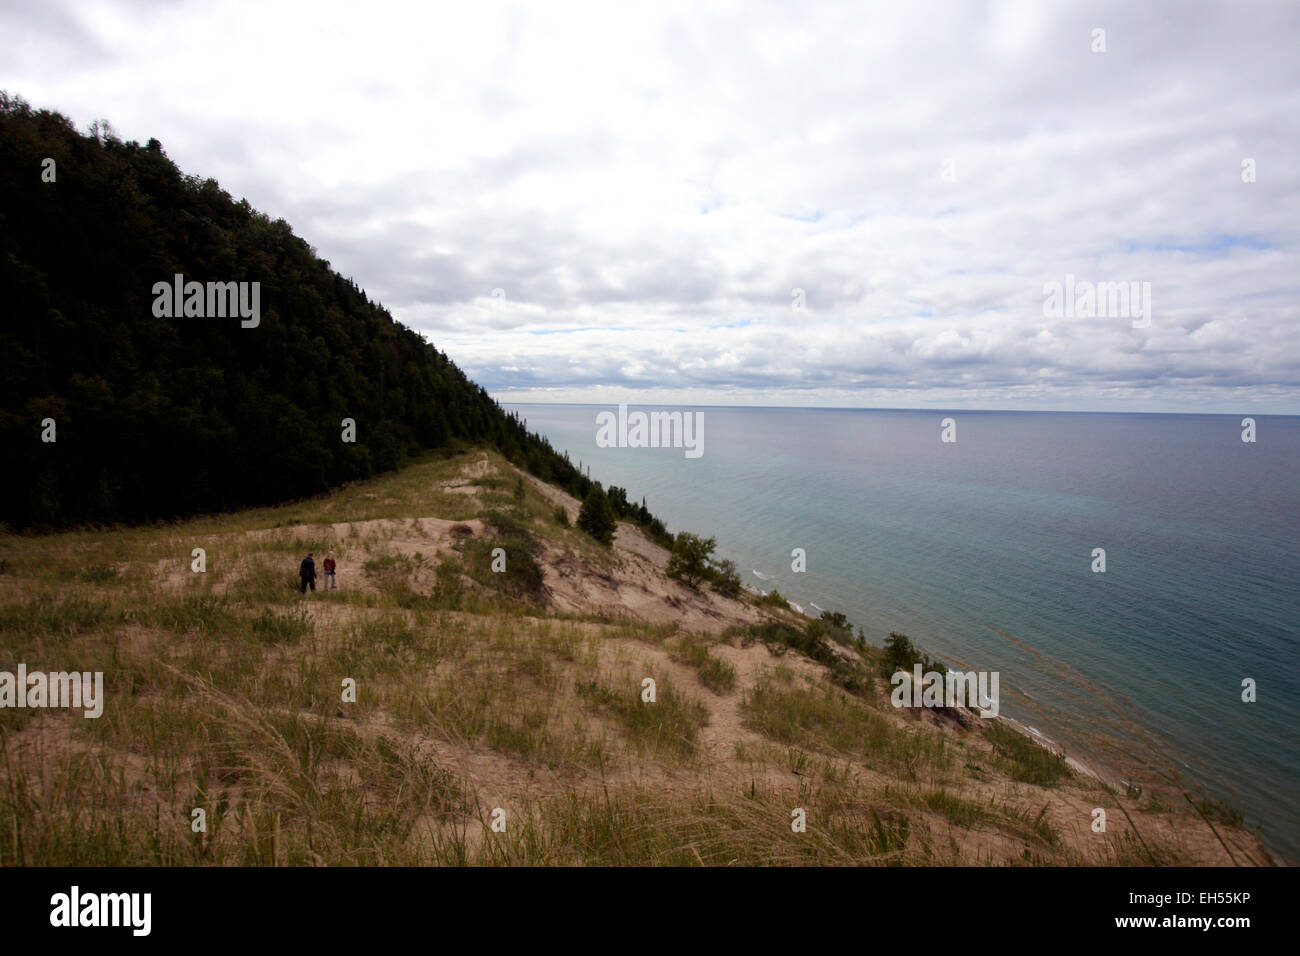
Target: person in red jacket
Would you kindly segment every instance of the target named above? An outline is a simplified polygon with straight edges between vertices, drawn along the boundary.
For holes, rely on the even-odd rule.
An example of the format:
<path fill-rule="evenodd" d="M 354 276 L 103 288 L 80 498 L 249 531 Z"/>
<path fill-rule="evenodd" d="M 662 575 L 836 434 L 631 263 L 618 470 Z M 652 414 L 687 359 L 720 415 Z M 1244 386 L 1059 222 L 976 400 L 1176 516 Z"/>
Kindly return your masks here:
<path fill-rule="evenodd" d="M 323 564 L 325 590 L 337 589 L 336 574 L 336 564 L 333 550 L 328 552 Z"/>

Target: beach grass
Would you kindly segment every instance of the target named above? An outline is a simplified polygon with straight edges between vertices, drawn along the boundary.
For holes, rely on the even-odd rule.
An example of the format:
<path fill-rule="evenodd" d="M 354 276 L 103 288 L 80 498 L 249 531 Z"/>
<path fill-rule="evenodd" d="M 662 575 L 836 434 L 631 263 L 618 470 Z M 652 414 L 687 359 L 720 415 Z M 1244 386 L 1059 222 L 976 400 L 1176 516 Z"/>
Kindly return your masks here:
<path fill-rule="evenodd" d="M 532 864 L 732 865 L 1174 863 L 1217 858 L 1207 819 L 1244 860 L 1254 860 L 1239 821 L 1226 806 L 1188 804 L 1150 791 L 1131 799 L 1069 771 L 1062 758 L 996 721 L 972 732 L 947 729 L 895 711 L 876 685 L 879 649 L 833 644 L 787 609 L 744 605 L 761 620 L 730 618 L 710 596 L 680 594 L 626 551 L 604 546 L 556 520 L 557 500 L 490 451 L 444 455 L 326 496 L 269 508 L 138 528 L 88 529 L 47 536 L 0 535 L 0 670 L 99 671 L 105 676 L 104 712 L 97 720 L 64 710 L 0 707 L 0 863 L 8 865 L 473 865 Z M 666 614 L 697 613 L 695 618 L 641 619 L 603 601 L 556 603 L 549 591 L 589 579 L 626 588 L 664 587 Z M 303 553 L 337 554 L 341 590 L 300 595 L 295 571 Z M 1134 810 L 1140 832 L 1118 811 L 1113 832 L 1094 840 L 1075 803 Z M 491 571 L 494 546 L 519 573 Z"/>

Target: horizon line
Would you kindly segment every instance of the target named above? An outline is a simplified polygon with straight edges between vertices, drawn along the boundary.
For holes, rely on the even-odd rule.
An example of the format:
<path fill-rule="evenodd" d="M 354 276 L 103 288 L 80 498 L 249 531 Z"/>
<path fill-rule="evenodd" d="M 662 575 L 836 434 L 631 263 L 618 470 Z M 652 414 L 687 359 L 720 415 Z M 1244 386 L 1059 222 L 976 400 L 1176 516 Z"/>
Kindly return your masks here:
<path fill-rule="evenodd" d="M 517 401 L 494 399 L 501 405 L 538 405 L 549 406 L 608 407 L 622 405 L 632 406 L 680 408 L 799 410 L 832 411 L 888 411 L 911 412 L 985 413 L 1070 414 L 1151 415 L 1215 416 L 1232 417 L 1237 416 L 1279 418 L 1300 418 L 1300 413 L 1257 412 L 1243 411 L 1144 411 L 1089 409 L 966 408 L 947 406 L 923 407 L 868 406 L 776 405 L 740 404 L 724 404 L 614 401 L 607 402 L 545 401 Z"/>

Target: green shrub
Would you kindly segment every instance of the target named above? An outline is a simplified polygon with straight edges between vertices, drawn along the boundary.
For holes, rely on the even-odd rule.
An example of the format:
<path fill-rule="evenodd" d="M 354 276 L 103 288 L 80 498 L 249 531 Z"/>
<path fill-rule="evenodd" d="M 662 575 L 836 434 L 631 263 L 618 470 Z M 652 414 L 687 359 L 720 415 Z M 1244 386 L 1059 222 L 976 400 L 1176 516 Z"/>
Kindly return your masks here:
<path fill-rule="evenodd" d="M 824 611 L 818 620 L 809 625 L 809 630 L 814 632 L 844 647 L 855 647 L 861 650 L 859 642 L 853 636 L 851 624 L 843 613 L 837 612 Z"/>
<path fill-rule="evenodd" d="M 826 629 L 818 622 L 811 622 L 803 629 L 785 622 L 770 621 L 759 625 L 753 625 L 748 629 L 747 640 L 761 640 L 772 654 L 780 656 L 790 649 L 795 649 L 810 659 L 827 667 L 832 681 L 850 692 L 862 696 L 870 689 L 870 683 L 860 667 L 844 659 L 832 649 L 826 640 Z"/>
<path fill-rule="evenodd" d="M 528 526 L 531 517 L 525 512 L 516 511 L 512 512 L 497 510 L 489 510 L 482 513 L 480 517 L 486 527 L 502 537 L 510 538 L 529 537 L 530 533 Z"/>
<path fill-rule="evenodd" d="M 830 626 L 838 629 L 852 631 L 852 626 L 846 616 L 842 612 L 823 611 L 820 616 L 820 620 Z"/>
<path fill-rule="evenodd" d="M 674 648 L 673 657 L 696 668 L 702 684 L 716 693 L 722 694 L 734 689 L 736 681 L 735 669 L 728 663 L 710 653 L 708 645 L 699 638 L 687 635 Z"/>
<path fill-rule="evenodd" d="M 914 647 L 909 637 L 897 632 L 891 632 L 885 643 L 884 653 L 881 660 L 881 668 L 883 676 L 890 677 L 899 671 L 912 672 L 917 663 L 921 663 L 923 672 L 937 672 L 941 674 L 947 674 L 947 666 L 930 658 Z"/>
<path fill-rule="evenodd" d="M 687 532 L 681 532 L 676 536 L 666 571 L 668 576 L 681 581 L 695 590 L 703 582 L 713 576 L 710 561 L 712 553 L 716 546 L 716 539 L 703 537 Z"/>
<path fill-rule="evenodd" d="M 721 595 L 727 597 L 738 597 L 743 590 L 741 579 L 734 562 L 726 558 L 715 565 L 712 585 L 714 590 Z"/>
<path fill-rule="evenodd" d="M 530 600 L 539 598 L 544 589 L 544 571 L 537 559 L 542 547 L 523 523 L 515 516 L 500 512 L 488 512 L 483 519 L 488 531 L 485 536 L 464 540 L 460 547 L 465 569 L 472 578 L 501 592 Z"/>

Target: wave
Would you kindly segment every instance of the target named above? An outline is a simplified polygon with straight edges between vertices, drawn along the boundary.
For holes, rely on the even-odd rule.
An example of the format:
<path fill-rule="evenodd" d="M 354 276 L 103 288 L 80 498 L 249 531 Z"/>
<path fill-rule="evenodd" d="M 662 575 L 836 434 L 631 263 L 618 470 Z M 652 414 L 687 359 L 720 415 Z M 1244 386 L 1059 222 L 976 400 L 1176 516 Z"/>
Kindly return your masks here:
<path fill-rule="evenodd" d="M 773 579 L 771 575 L 767 575 L 755 569 L 752 569 L 752 573 L 761 580 L 766 581 Z"/>

